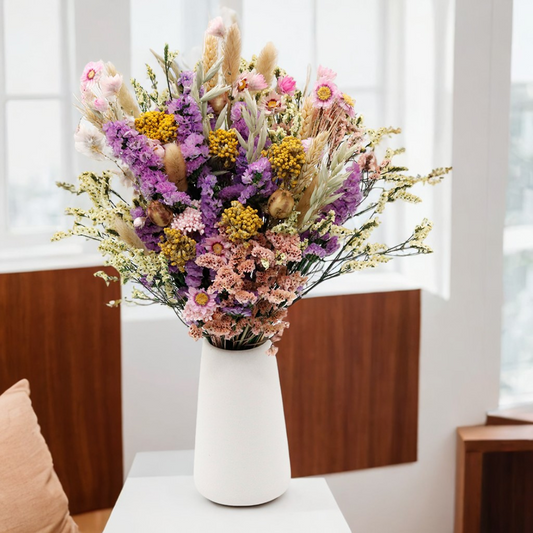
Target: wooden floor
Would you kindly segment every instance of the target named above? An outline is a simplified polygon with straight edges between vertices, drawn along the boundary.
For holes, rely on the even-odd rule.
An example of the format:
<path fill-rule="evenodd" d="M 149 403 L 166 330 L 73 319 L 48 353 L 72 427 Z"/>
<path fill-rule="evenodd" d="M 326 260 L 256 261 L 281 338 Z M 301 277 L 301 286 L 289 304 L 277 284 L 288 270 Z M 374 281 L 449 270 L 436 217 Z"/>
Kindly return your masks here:
<path fill-rule="evenodd" d="M 80 533 L 102 533 L 111 513 L 112 509 L 104 509 L 96 511 L 80 514 L 73 516 L 74 519 L 80 530 Z"/>

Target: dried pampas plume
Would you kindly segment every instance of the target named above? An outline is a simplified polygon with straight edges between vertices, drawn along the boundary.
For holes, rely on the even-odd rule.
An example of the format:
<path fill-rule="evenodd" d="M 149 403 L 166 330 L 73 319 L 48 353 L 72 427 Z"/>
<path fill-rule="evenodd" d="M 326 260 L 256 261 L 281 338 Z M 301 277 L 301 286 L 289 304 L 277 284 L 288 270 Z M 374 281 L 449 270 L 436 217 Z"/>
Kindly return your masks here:
<path fill-rule="evenodd" d="M 239 69 L 241 57 L 241 34 L 238 26 L 235 22 L 228 30 L 224 46 L 224 57 L 222 65 L 223 76 L 227 84 L 230 85 L 236 80 L 239 74 Z"/>
<path fill-rule="evenodd" d="M 202 60 L 203 66 L 203 72 L 207 73 L 216 62 L 218 58 L 218 38 L 212 35 L 206 34 L 204 42 L 204 47 Z M 216 75 L 204 84 L 205 90 L 208 91 L 216 86 L 218 81 L 218 75 Z"/>
<path fill-rule="evenodd" d="M 262 74 L 265 79 L 266 83 L 270 86 L 272 82 L 274 75 L 274 70 L 276 65 L 277 59 L 277 51 L 275 47 L 272 42 L 268 42 L 262 50 L 259 55 L 256 62 L 255 68 L 258 73 Z"/>
<path fill-rule="evenodd" d="M 165 145 L 164 144 L 165 154 L 163 160 L 166 173 L 170 182 L 174 183 L 179 191 L 185 192 L 187 189 L 186 164 L 180 148 L 176 143 L 170 143 Z"/>
<path fill-rule="evenodd" d="M 146 250 L 146 246 L 144 244 L 138 236 L 133 228 L 129 225 L 120 217 L 116 216 L 113 222 L 112 228 L 117 232 L 121 240 L 131 247 L 143 250 Z"/>
<path fill-rule="evenodd" d="M 122 84 L 117 97 L 119 104 L 125 113 L 136 118 L 140 115 L 140 110 L 137 102 L 135 98 L 130 91 L 126 87 L 125 83 Z M 106 70 L 110 76 L 114 76 L 118 72 L 112 62 L 106 62 Z"/>

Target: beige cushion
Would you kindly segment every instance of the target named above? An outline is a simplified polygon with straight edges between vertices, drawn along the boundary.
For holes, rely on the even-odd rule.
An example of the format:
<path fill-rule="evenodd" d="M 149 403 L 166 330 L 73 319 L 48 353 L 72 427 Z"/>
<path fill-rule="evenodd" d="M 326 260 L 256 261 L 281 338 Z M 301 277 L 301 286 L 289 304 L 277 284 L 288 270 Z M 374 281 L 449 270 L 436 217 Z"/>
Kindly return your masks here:
<path fill-rule="evenodd" d="M 31 405 L 29 384 L 27 380 L 22 380 L 0 395 L 0 533 L 74 533 L 79 531 L 69 514 L 67 498 L 54 470 L 51 454 L 41 433 L 37 418 Z"/>

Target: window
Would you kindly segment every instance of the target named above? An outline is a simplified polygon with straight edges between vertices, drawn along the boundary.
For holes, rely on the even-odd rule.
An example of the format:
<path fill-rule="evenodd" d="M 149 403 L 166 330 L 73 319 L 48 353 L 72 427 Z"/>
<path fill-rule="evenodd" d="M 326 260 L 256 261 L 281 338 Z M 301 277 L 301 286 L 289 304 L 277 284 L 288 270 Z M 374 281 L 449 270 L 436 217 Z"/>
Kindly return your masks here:
<path fill-rule="evenodd" d="M 71 102 L 69 81 L 67 34 L 67 12 L 65 0 L 3 0 L 0 16 L 1 46 L 0 79 L 0 122 L 3 126 L 0 136 L 2 158 L 0 170 L 0 198 L 3 207 L 0 219 L 0 235 L 5 248 L 41 244 L 49 241 L 51 232 L 62 224 L 62 197 L 55 186 L 55 181 L 72 174 L 72 151 L 66 148 L 72 144 L 70 117 Z"/>
<path fill-rule="evenodd" d="M 504 236 L 504 293 L 501 373 L 501 404 L 533 402 L 533 71 L 530 58 L 533 52 L 533 39 L 529 22 L 533 19 L 533 4 L 527 0 L 514 0 L 511 87 L 510 137 L 509 164 L 506 213 Z"/>

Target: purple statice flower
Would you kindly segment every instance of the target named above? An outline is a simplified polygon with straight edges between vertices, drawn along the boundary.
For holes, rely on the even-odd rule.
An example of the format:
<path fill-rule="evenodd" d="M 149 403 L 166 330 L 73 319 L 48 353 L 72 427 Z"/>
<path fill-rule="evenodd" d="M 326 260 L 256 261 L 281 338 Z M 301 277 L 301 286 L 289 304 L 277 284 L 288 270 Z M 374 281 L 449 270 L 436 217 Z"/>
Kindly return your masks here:
<path fill-rule="evenodd" d="M 316 243 L 311 243 L 303 250 L 302 254 L 304 258 L 305 256 L 310 255 L 314 255 L 320 258 L 322 258 L 326 257 L 326 252 L 324 248 L 318 244 Z"/>
<path fill-rule="evenodd" d="M 342 224 L 356 213 L 357 208 L 362 200 L 362 194 L 360 186 L 361 174 L 359 165 L 355 161 L 348 169 L 350 173 L 341 186 L 334 194 L 342 194 L 342 196 L 327 206 L 326 211 L 334 210 L 335 214 L 335 224 Z"/>
<path fill-rule="evenodd" d="M 178 83 L 183 89 L 183 93 L 189 93 L 195 80 L 195 73 L 192 71 L 182 71 L 178 79 Z"/>
<path fill-rule="evenodd" d="M 249 130 L 242 115 L 242 111 L 245 106 L 245 102 L 239 101 L 232 106 L 230 116 L 232 123 L 232 127 L 240 133 L 244 139 L 247 139 L 249 134 Z"/>
<path fill-rule="evenodd" d="M 185 267 L 185 282 L 187 287 L 192 287 L 196 288 L 200 287 L 203 277 L 203 267 L 198 266 L 194 261 L 191 260 L 186 262 Z"/>
<path fill-rule="evenodd" d="M 257 194 L 268 198 L 277 188 L 273 181 L 270 161 L 266 157 L 262 157 L 248 166 L 242 177 L 242 182 L 247 185 L 254 186 L 257 190 Z"/>
<path fill-rule="evenodd" d="M 182 143 L 180 147 L 187 166 L 187 175 L 191 174 L 203 165 L 207 160 L 209 156 L 209 148 L 205 141 L 204 136 L 196 133 L 191 133 Z"/>
<path fill-rule="evenodd" d="M 140 218 L 144 218 L 145 220 L 143 226 L 135 228 L 135 232 L 148 249 L 154 251 L 160 251 L 158 244 L 160 241 L 160 237 L 163 236 L 163 229 L 152 222 L 147 216 L 143 208 L 139 206 L 131 209 L 130 213 L 133 219 Z"/>
<path fill-rule="evenodd" d="M 229 306 L 221 306 L 220 309 L 223 312 L 229 315 L 234 315 L 250 317 L 251 315 L 251 310 L 249 307 L 236 304 L 237 305 Z"/>
<path fill-rule="evenodd" d="M 301 234 L 302 239 L 309 239 L 309 245 L 303 250 L 302 254 L 304 257 L 308 255 L 315 255 L 321 258 L 327 257 L 339 249 L 340 244 L 338 237 L 332 236 L 328 233 L 321 236 L 316 232 L 308 230 Z"/>
<path fill-rule="evenodd" d="M 203 135 L 202 115 L 199 107 L 195 99 L 189 93 L 184 93 L 177 98 L 168 102 L 167 107 L 168 112 L 174 114 L 178 126 L 177 135 L 177 140 L 179 144 L 184 143 L 187 138 L 193 133 Z"/>
<path fill-rule="evenodd" d="M 217 230 L 216 226 L 222 207 L 222 203 L 214 194 L 214 188 L 217 183 L 217 179 L 215 175 L 209 173 L 208 169 L 206 167 L 202 172 L 198 179 L 198 187 L 200 190 L 200 207 L 202 214 L 202 221 L 205 226 L 205 232 L 206 238 L 217 234 Z"/>
<path fill-rule="evenodd" d="M 161 159 L 149 144 L 149 139 L 132 128 L 124 121 L 106 122 L 102 128 L 106 136 L 107 141 L 115 156 L 121 159 L 130 169 L 136 177 L 138 182 L 138 189 L 147 200 L 151 200 L 156 195 L 160 195 L 164 203 L 171 206 L 178 203 L 190 206 L 191 199 L 186 193 L 178 191 L 175 185 L 168 181 L 166 174 L 162 171 L 163 163 Z"/>
<path fill-rule="evenodd" d="M 262 157 L 244 168 L 244 172 L 240 175 L 235 176 L 233 183 L 220 191 L 219 196 L 220 200 L 227 201 L 236 199 L 241 203 L 245 203 L 251 198 L 257 195 L 267 199 L 277 188 L 273 182 L 270 162 L 267 158 Z"/>

